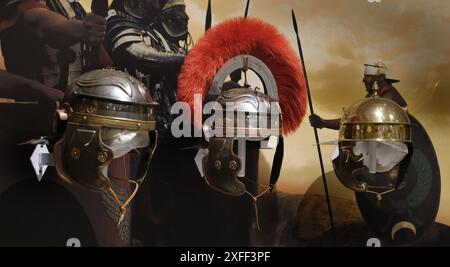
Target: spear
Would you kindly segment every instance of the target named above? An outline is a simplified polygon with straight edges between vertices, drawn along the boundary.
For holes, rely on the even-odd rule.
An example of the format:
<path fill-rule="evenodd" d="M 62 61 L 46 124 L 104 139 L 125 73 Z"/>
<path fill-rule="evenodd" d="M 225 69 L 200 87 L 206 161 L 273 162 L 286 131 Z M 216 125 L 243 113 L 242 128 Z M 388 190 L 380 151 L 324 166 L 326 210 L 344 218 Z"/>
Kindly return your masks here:
<path fill-rule="evenodd" d="M 211 28 L 212 22 L 212 13 L 211 0 L 208 0 L 208 4 L 206 17 L 205 28 L 205 32 L 209 30 Z"/>
<path fill-rule="evenodd" d="M 250 0 L 247 0 L 246 9 L 245 8 L 244 18 L 247 18 L 248 16 L 249 8 L 250 4 Z"/>
<path fill-rule="evenodd" d="M 108 0 L 93 0 L 91 4 L 91 12 L 95 14 L 101 16 L 105 18 L 108 16 Z M 90 53 L 89 57 L 88 70 L 92 70 L 96 68 L 100 65 L 99 62 L 99 57 L 101 46 L 100 44 L 95 44 L 90 47 Z"/>
<path fill-rule="evenodd" d="M 327 184 L 326 176 L 325 174 L 323 161 L 319 138 L 317 128 L 314 128 L 314 133 L 317 146 L 318 154 L 320 163 L 322 178 L 324 186 L 327 203 L 329 218 L 330 223 L 332 231 L 334 232 L 334 221 L 331 204 L 330 197 Z M 297 21 L 294 10 L 292 10 L 292 14 L 293 26 L 296 34 L 298 47 L 301 60 L 303 68 L 303 72 L 306 82 L 308 98 L 309 102 L 309 106 L 311 114 L 315 114 L 314 111 L 311 93 L 306 68 L 302 47 Z"/>

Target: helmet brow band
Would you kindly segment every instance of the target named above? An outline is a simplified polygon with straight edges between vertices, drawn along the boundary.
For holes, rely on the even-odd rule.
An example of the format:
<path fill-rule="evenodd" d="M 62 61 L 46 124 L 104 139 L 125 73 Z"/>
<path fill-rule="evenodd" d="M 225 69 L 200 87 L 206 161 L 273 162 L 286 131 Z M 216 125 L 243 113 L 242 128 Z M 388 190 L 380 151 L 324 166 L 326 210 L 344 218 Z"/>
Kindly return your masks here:
<path fill-rule="evenodd" d="M 70 122 L 88 124 L 97 125 L 101 125 L 105 127 L 126 129 L 129 130 L 137 130 L 154 131 L 156 127 L 156 121 L 145 121 L 135 120 L 120 118 L 114 118 L 98 115 L 82 113 L 74 112 L 69 115 L 68 121 Z"/>

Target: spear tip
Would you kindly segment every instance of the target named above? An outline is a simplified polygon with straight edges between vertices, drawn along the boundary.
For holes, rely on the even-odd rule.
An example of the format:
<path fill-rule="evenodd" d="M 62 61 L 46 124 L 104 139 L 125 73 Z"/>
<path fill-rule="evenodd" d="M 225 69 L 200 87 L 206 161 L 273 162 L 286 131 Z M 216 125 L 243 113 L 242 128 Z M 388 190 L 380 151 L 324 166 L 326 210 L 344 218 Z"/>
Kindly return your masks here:
<path fill-rule="evenodd" d="M 211 0 L 208 0 L 208 4 L 206 16 L 205 27 L 205 31 L 207 31 L 211 28 L 212 24 L 212 13 Z"/>
<path fill-rule="evenodd" d="M 292 17 L 294 29 L 297 34 L 299 33 L 297 21 L 296 16 L 294 10 L 292 10 Z"/>
<path fill-rule="evenodd" d="M 247 0 L 246 8 L 245 11 L 244 18 L 247 18 L 248 16 L 249 9 L 250 3 L 251 0 Z"/>

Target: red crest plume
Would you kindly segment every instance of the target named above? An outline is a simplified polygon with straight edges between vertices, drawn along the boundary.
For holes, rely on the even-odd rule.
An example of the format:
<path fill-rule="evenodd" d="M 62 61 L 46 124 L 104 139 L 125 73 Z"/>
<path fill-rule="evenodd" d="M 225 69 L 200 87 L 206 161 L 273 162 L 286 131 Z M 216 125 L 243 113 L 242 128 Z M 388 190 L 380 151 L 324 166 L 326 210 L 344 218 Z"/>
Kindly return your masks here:
<path fill-rule="evenodd" d="M 299 127 L 306 112 L 307 104 L 307 93 L 305 80 L 299 58 L 283 35 L 273 26 L 260 20 L 251 18 L 241 18 L 227 21 L 209 30 L 193 49 L 189 52 L 179 78 L 178 91 L 178 97 L 179 101 L 187 102 L 193 111 L 194 105 L 194 94 L 207 95 L 216 74 L 225 64 L 229 60 L 239 55 L 247 54 L 257 57 L 267 65 L 273 74 L 277 83 L 283 117 L 283 130 L 285 134 L 291 133 Z"/>

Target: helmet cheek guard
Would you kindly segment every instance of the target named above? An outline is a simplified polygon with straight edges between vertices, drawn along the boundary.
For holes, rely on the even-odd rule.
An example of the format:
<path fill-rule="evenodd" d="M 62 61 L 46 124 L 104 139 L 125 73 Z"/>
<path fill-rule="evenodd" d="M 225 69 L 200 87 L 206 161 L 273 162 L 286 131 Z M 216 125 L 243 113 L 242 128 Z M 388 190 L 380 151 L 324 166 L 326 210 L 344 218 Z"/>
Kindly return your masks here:
<path fill-rule="evenodd" d="M 101 127 L 97 126 L 82 126 L 69 123 L 64 138 L 55 145 L 55 154 L 60 156 L 56 156 L 55 166 L 59 177 L 66 182 L 70 184 L 80 186 L 88 189 L 92 191 L 103 192 L 108 190 L 111 186 L 111 182 L 103 173 L 103 169 L 110 164 L 113 159 L 113 152 L 101 140 Z M 63 158 L 65 159 L 63 164 Z"/>
<path fill-rule="evenodd" d="M 234 143 L 233 138 L 211 138 L 209 144 L 209 153 L 203 159 L 203 169 L 206 183 L 213 189 L 226 195 L 235 196 L 241 196 L 245 194 L 246 188 L 244 184 L 238 178 L 238 174 L 242 167 L 242 161 L 240 157 L 233 152 L 233 147 Z"/>

